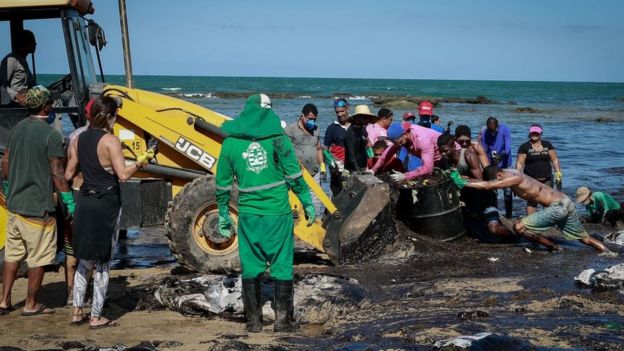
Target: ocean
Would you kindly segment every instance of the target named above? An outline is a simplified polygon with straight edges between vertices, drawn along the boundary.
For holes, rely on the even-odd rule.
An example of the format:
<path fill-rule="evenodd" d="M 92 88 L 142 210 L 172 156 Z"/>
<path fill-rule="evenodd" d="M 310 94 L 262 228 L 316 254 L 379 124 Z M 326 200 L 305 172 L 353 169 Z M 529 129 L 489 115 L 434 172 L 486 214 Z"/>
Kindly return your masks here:
<path fill-rule="evenodd" d="M 563 171 L 563 190 L 572 197 L 576 188 L 582 185 L 615 194 L 618 200 L 624 201 L 624 149 L 621 145 L 621 139 L 624 135 L 624 83 L 553 82 L 485 81 L 382 79 L 212 77 L 154 76 L 134 76 L 135 86 L 140 89 L 177 96 L 234 118 L 242 110 L 246 96 L 255 93 L 264 93 L 271 97 L 274 111 L 288 124 L 296 121 L 304 104 L 313 102 L 319 109 L 318 123 L 322 133 L 335 118 L 331 101 L 337 96 L 346 96 L 352 105 L 367 104 L 375 114 L 384 105 L 373 105 L 375 98 L 397 98 L 405 96 L 423 96 L 466 99 L 483 96 L 495 102 L 490 104 L 442 103 L 435 108 L 435 114 L 440 116 L 443 124 L 453 120 L 452 129 L 463 123 L 472 129 L 474 139 L 489 115 L 510 126 L 512 133 L 512 149 L 514 156 L 520 144 L 528 140 L 528 127 L 534 123 L 540 123 L 544 129 L 543 139 L 551 142 L 557 150 Z M 407 111 L 416 112 L 415 107 L 408 104 L 390 105 L 397 121 Z M 124 85 L 124 76 L 106 76 L 107 83 Z M 58 75 L 38 75 L 41 82 L 53 81 Z"/>

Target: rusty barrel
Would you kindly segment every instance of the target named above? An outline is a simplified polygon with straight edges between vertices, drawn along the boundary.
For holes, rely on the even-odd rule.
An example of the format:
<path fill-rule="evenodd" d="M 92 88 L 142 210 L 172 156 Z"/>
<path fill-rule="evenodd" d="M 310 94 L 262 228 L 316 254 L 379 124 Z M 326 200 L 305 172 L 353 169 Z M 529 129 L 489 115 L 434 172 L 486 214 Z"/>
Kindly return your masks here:
<path fill-rule="evenodd" d="M 445 177 L 434 177 L 431 183 L 425 182 L 421 182 L 406 188 L 404 187 L 400 188 L 400 195 L 397 204 L 397 209 L 399 217 L 414 231 L 420 234 L 425 235 L 444 241 L 452 240 L 460 237 L 465 234 L 465 231 L 459 197 L 459 192 L 451 180 Z"/>

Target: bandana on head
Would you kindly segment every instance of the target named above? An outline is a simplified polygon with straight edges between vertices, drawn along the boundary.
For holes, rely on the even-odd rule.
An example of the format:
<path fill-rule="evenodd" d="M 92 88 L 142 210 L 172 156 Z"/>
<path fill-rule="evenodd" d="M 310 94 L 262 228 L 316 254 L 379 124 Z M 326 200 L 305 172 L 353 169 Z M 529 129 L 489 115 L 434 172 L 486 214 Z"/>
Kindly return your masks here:
<path fill-rule="evenodd" d="M 268 96 L 264 94 L 251 95 L 247 100 L 243 110 L 236 119 L 223 123 L 221 129 L 228 134 L 232 136 L 244 139 L 260 139 L 284 134 L 280 119 L 271 108 L 271 102 Z"/>
<path fill-rule="evenodd" d="M 27 91 L 26 96 L 26 106 L 32 109 L 36 109 L 40 107 L 49 101 L 50 101 L 51 94 L 47 88 L 41 85 L 37 85 Z"/>

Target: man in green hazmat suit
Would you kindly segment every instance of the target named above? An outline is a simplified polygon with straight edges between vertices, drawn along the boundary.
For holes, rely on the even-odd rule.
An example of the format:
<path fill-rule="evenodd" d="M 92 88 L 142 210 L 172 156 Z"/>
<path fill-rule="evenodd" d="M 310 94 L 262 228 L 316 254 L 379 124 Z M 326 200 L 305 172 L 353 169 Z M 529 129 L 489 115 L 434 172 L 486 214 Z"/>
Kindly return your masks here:
<path fill-rule="evenodd" d="M 292 331 L 297 328 L 293 316 L 293 257 L 294 251 L 293 218 L 288 198 L 288 188 L 298 196 L 304 209 L 309 225 L 313 223 L 316 216 L 309 189 L 302 176 L 302 171 L 289 138 L 284 134 L 279 118 L 272 109 L 268 96 L 261 94 L 249 96 L 244 109 L 236 119 L 225 123 L 220 127 L 229 136 L 223 141 L 216 177 L 216 197 L 219 213 L 219 233 L 228 239 L 232 234 L 232 225 L 229 213 L 230 192 L 233 182 L 237 181 L 239 194 L 237 231 L 242 272 L 242 294 L 247 323 L 247 331 L 258 332 L 262 329 L 261 282 L 259 276 L 264 273 L 268 265 L 275 284 L 275 318 L 274 331 Z"/>

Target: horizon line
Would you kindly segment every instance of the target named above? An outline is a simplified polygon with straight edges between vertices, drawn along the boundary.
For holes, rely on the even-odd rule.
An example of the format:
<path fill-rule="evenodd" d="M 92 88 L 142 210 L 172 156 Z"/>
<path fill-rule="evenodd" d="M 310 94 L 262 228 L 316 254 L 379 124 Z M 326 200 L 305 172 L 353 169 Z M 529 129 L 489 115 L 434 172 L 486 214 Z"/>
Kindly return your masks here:
<path fill-rule="evenodd" d="M 149 76 L 166 77 L 175 77 L 228 78 L 253 78 L 286 79 L 335 79 L 364 80 L 407 80 L 430 81 L 462 81 L 485 82 L 507 82 L 530 83 L 590 83 L 613 84 L 624 84 L 624 81 L 576 81 L 572 80 L 568 81 L 554 80 L 519 80 L 511 79 L 507 80 L 503 79 L 456 79 L 424 78 L 385 78 L 363 77 L 314 77 L 292 76 L 257 76 L 213 75 L 186 75 L 164 74 L 133 74 L 133 77 Z M 65 75 L 68 73 L 37 73 L 44 75 Z M 122 73 L 123 74 L 105 74 L 105 76 L 116 76 L 123 77 L 126 75 Z M 97 74 L 98 78 L 101 75 Z"/>

